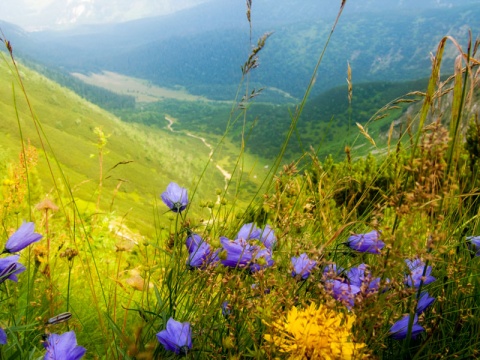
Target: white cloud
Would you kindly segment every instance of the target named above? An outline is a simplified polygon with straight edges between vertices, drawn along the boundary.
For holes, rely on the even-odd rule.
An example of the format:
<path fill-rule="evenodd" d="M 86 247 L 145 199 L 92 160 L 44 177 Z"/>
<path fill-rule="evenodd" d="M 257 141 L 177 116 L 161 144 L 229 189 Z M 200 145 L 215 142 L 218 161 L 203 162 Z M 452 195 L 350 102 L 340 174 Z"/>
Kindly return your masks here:
<path fill-rule="evenodd" d="M 126 21 L 144 17 L 167 14 L 211 0 L 66 0 L 0 0 L 0 19 L 17 24 L 29 30 L 55 26 L 55 24 L 91 23 L 114 22 Z"/>
<path fill-rule="evenodd" d="M 24 0 L 19 2 L 24 4 L 22 5 L 28 10 L 32 9 L 39 10 L 45 9 L 45 8 L 55 1 L 56 0 Z M 5 2 L 12 2 L 14 1 L 7 0 Z"/>

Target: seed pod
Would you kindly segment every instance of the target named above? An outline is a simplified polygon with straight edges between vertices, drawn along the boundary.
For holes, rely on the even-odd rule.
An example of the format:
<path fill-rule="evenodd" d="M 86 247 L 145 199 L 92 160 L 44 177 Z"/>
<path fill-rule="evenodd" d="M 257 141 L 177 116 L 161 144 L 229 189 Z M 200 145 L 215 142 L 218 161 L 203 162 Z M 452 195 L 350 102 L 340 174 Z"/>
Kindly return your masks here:
<path fill-rule="evenodd" d="M 73 315 L 69 312 L 65 312 L 48 319 L 46 324 L 51 325 L 53 325 L 61 323 L 69 320 L 72 316 Z"/>

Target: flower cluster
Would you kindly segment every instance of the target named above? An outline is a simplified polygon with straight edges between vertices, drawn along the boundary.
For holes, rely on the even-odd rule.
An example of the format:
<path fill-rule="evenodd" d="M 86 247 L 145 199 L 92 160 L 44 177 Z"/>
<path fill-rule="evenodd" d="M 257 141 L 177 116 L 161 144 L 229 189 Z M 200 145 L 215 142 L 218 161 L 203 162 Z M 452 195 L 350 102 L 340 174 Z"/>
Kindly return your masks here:
<path fill-rule="evenodd" d="M 271 334 L 263 335 L 266 341 L 272 343 L 282 352 L 289 355 L 289 359 L 343 359 L 358 358 L 366 344 L 353 342 L 352 327 L 355 321 L 355 315 L 343 315 L 332 310 L 323 305 L 316 306 L 316 304 L 312 303 L 306 309 L 302 310 L 292 307 L 288 313 L 285 319 L 274 323 L 271 327 Z"/>
<path fill-rule="evenodd" d="M 331 264 L 324 268 L 323 272 L 325 283 L 325 289 L 337 300 L 342 302 L 350 309 L 354 306 L 355 298 L 359 295 L 366 296 L 379 290 L 380 284 L 380 278 L 374 278 L 368 270 L 368 265 L 363 263 L 356 267 L 351 268 L 344 277 L 340 276 L 344 269 L 337 269 L 336 264 Z M 344 244 L 356 251 L 364 253 L 379 254 L 385 245 L 385 243 L 379 239 L 381 235 L 379 231 L 374 230 L 367 233 L 351 235 Z"/>
<path fill-rule="evenodd" d="M 202 268 L 220 261 L 225 267 L 240 268 L 244 268 L 248 267 L 251 272 L 256 272 L 273 265 L 272 252 L 277 240 L 273 230 L 268 224 L 262 229 L 258 228 L 254 223 L 249 223 L 242 226 L 235 238 L 231 240 L 225 237 L 221 237 L 220 242 L 223 248 L 213 251 L 211 245 L 206 242 L 200 235 L 193 233 L 188 236 L 186 240 L 186 246 L 189 253 L 187 264 L 190 268 Z M 166 191 L 161 194 L 162 201 L 173 211 L 179 213 L 185 210 L 188 204 L 188 194 L 186 189 L 173 182 L 171 182 L 167 187 Z"/>
<path fill-rule="evenodd" d="M 409 260 L 411 259 L 406 259 L 405 261 L 409 269 L 409 273 L 405 275 L 405 279 L 404 281 L 407 286 L 412 287 L 419 288 L 420 284 L 427 285 L 431 283 L 437 279 L 430 275 L 432 270 L 431 266 L 427 266 L 424 262 L 419 259 Z"/>
<path fill-rule="evenodd" d="M 418 324 L 418 316 L 426 310 L 435 300 L 435 298 L 429 296 L 428 292 L 422 292 L 417 302 L 416 306 L 415 313 L 411 326 L 411 337 L 414 339 L 421 333 L 425 330 L 422 326 Z M 401 319 L 394 323 L 394 325 L 390 328 L 389 332 L 391 337 L 397 340 L 405 339 L 408 335 L 408 329 L 411 317 L 409 313 Z"/>
<path fill-rule="evenodd" d="M 337 300 L 345 304 L 349 309 L 353 308 L 357 296 L 368 296 L 368 295 L 379 291 L 381 279 L 378 277 L 373 277 L 367 265 L 363 263 L 355 267 L 350 268 L 343 277 L 340 276 L 345 269 L 337 269 L 335 264 L 328 265 L 324 270 L 325 289 Z M 389 282 L 387 278 L 385 282 Z"/>
<path fill-rule="evenodd" d="M 429 296 L 429 293 L 425 291 L 420 294 L 416 302 L 415 312 L 413 320 L 411 320 L 411 314 L 408 314 L 393 324 L 389 331 L 391 337 L 398 340 L 405 339 L 408 335 L 410 326 L 411 326 L 410 333 L 413 339 L 425 330 L 422 326 L 418 324 L 418 316 L 426 310 L 435 300 L 435 298 Z M 428 285 L 437 279 L 430 275 L 432 270 L 431 266 L 427 266 L 422 260 L 418 259 L 411 260 L 407 258 L 405 261 L 409 270 L 409 273 L 405 275 L 404 284 L 410 287 L 419 288 L 421 284 L 424 285 Z"/>
<path fill-rule="evenodd" d="M 248 268 L 252 272 L 256 272 L 265 268 L 273 266 L 274 262 L 272 255 L 273 249 L 277 241 L 272 228 L 267 224 L 264 229 L 258 229 L 254 223 L 249 223 L 242 226 L 234 240 L 231 240 L 225 237 L 221 237 L 220 240 L 222 247 L 219 257 L 222 264 L 227 267 L 236 268 Z"/>
<path fill-rule="evenodd" d="M 74 331 L 70 331 L 60 335 L 53 333 L 49 335 L 43 343 L 46 350 L 43 360 L 78 360 L 82 358 L 86 352 L 85 348 L 77 345 L 76 337 Z M 34 232 L 34 222 L 23 222 L 19 229 L 8 238 L 3 253 L 13 253 L 21 251 L 31 244 L 40 240 L 42 235 Z M 18 281 L 17 275 L 26 270 L 25 266 L 18 262 L 20 256 L 17 254 L 0 259 L 0 283 L 9 280 L 16 282 Z M 48 320 L 47 324 L 52 324 L 66 321 L 71 318 L 71 313 L 64 313 Z M 7 335 L 4 329 L 0 328 L 0 345 L 7 344 Z"/>
<path fill-rule="evenodd" d="M 34 222 L 23 222 L 19 229 L 9 237 L 6 243 L 5 248 L 1 254 L 19 252 L 31 244 L 38 241 L 42 238 L 42 235 L 34 232 Z M 18 280 L 16 275 L 26 270 L 26 269 L 22 264 L 18 263 L 19 255 L 12 255 L 0 260 L 0 283 L 8 279 L 17 282 Z"/>
<path fill-rule="evenodd" d="M 280 352 L 287 354 L 293 359 L 351 358 L 361 356 L 366 345 L 353 342 L 352 327 L 356 316 L 340 314 L 322 305 L 312 304 L 302 311 L 293 306 L 285 319 L 272 323 L 270 334 L 264 335 L 266 341 L 274 344 Z M 272 255 L 277 242 L 273 229 L 268 224 L 262 229 L 252 222 L 243 225 L 233 239 L 221 236 L 220 241 L 221 247 L 216 250 L 198 234 L 190 232 L 185 242 L 188 252 L 187 267 L 203 269 L 220 264 L 229 268 L 247 269 L 253 273 L 272 266 L 274 262 Z M 323 283 L 326 290 L 338 301 L 342 302 L 349 310 L 353 309 L 358 298 L 366 298 L 380 291 L 387 291 L 390 283 L 389 279 L 382 279 L 373 275 L 368 264 L 364 263 L 345 269 L 333 264 L 326 265 L 323 271 Z M 409 335 L 414 339 L 425 330 L 418 322 L 418 317 L 436 300 L 425 291 L 418 294 L 415 300 L 415 310 L 412 315 L 408 314 L 393 324 L 389 331 L 391 338 L 399 340 L 403 339 Z M 190 323 L 182 323 L 170 318 L 166 324 L 166 328 L 157 334 L 157 338 L 166 350 L 181 355 L 186 355 L 192 347 L 192 339 Z M 381 240 L 381 234 L 377 229 L 366 233 L 350 235 L 344 244 L 354 251 L 379 255 L 386 244 Z M 436 280 L 431 274 L 432 268 L 419 259 L 405 260 L 408 270 L 403 281 L 406 286 L 418 288 Z M 173 211 L 179 213 L 188 206 L 187 190 L 172 182 L 161 196 L 167 206 Z M 310 258 L 305 252 L 291 258 L 291 276 L 299 281 L 307 279 L 318 264 L 317 260 Z M 228 318 L 233 311 L 227 300 L 222 305 L 222 315 Z M 470 236 L 471 246 L 477 246 L 475 238 Z"/>
<path fill-rule="evenodd" d="M 186 238 L 186 246 L 189 253 L 187 264 L 190 268 L 204 268 L 209 265 L 214 265 L 220 262 L 226 267 L 237 268 L 248 268 L 252 272 L 256 272 L 267 267 L 271 267 L 274 263 L 272 256 L 272 249 L 276 242 L 276 238 L 270 226 L 267 224 L 263 230 L 258 228 L 252 223 L 242 225 L 242 227 L 233 241 L 225 237 L 220 237 L 220 242 L 223 247 L 214 251 L 211 246 L 200 235 L 193 233 Z"/>

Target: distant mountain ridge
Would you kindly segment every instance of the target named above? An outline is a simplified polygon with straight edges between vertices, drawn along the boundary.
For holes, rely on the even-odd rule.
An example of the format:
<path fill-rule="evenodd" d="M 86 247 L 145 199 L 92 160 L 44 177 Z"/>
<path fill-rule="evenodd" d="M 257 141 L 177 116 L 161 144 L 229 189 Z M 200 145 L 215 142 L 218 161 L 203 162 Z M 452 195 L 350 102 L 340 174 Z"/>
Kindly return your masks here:
<path fill-rule="evenodd" d="M 149 18 L 120 24 L 85 26 L 64 32 L 38 32 L 19 39 L 18 51 L 50 66 L 60 66 L 66 71 L 88 73 L 106 70 L 146 79 L 157 85 L 171 87 L 178 85 L 185 87 L 192 93 L 216 99 L 232 99 L 241 75 L 240 67 L 248 56 L 251 47 L 249 25 L 246 19 L 244 2 L 229 0 L 204 2 L 195 7 L 166 16 Z M 379 0 L 358 1 L 350 0 L 347 4 L 323 61 L 314 91 L 318 93 L 345 83 L 347 61 L 353 69 L 353 82 L 378 81 L 400 81 L 417 79 L 428 75 L 430 66 L 429 56 L 442 36 L 450 34 L 464 44 L 470 28 L 474 38 L 480 31 L 480 0 L 448 1 L 425 0 L 421 2 L 410 0 L 387 2 Z M 301 96 L 308 82 L 315 63 L 325 42 L 341 2 L 333 4 L 307 0 L 295 5 L 285 0 L 266 0 L 252 5 L 253 44 L 265 32 L 274 31 L 260 55 L 260 67 L 253 72 L 250 80 L 254 86 L 278 89 L 297 98 Z M 446 56 L 453 60 L 456 52 L 448 50 Z M 412 13 L 411 8 L 419 9 Z"/>

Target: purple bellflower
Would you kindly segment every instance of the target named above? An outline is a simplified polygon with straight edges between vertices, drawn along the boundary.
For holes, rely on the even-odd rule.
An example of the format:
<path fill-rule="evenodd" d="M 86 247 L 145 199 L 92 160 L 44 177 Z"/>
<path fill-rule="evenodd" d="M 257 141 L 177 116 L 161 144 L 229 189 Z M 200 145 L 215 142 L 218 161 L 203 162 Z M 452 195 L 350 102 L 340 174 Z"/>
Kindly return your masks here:
<path fill-rule="evenodd" d="M 231 315 L 232 311 L 232 307 L 231 306 L 228 302 L 229 301 L 223 301 L 221 305 L 222 313 L 222 315 L 226 318 L 227 318 Z"/>
<path fill-rule="evenodd" d="M 275 246 L 277 242 L 277 239 L 272 228 L 267 223 L 261 233 L 260 239 L 264 246 L 267 248 L 272 250 Z"/>
<path fill-rule="evenodd" d="M 291 259 L 292 267 L 293 265 L 292 277 L 297 277 L 297 276 L 303 280 L 305 280 L 309 277 L 311 272 L 315 266 L 316 265 L 316 261 L 309 259 L 306 253 L 303 253 L 297 257 L 292 257 Z"/>
<path fill-rule="evenodd" d="M 190 253 L 187 262 L 188 265 L 195 268 L 199 268 L 203 267 L 208 264 L 208 260 L 210 259 L 212 253 L 211 248 L 211 247 L 208 243 L 204 242 L 202 242 L 194 251 Z"/>
<path fill-rule="evenodd" d="M 50 334 L 47 339 L 43 344 L 46 349 L 46 353 L 43 360 L 77 360 L 82 358 L 86 352 L 85 348 L 77 345 L 76 337 L 74 331 L 70 331 L 60 335 L 56 334 Z"/>
<path fill-rule="evenodd" d="M 234 240 L 230 240 L 225 237 L 221 237 L 220 241 L 226 256 L 222 256 L 220 253 L 221 262 L 224 266 L 229 267 L 235 268 L 237 267 L 242 268 L 246 266 L 251 262 L 255 252 L 258 248 L 249 244 L 247 240 L 241 238 Z"/>
<path fill-rule="evenodd" d="M 177 213 L 181 212 L 187 208 L 188 202 L 188 193 L 186 189 L 181 187 L 175 182 L 171 182 L 167 187 L 166 191 L 161 194 L 161 197 L 163 201 L 172 211 Z"/>
<path fill-rule="evenodd" d="M 250 265 L 250 270 L 252 273 L 266 268 L 269 267 L 273 266 L 274 262 L 272 258 L 272 253 L 270 249 L 263 249 L 255 248 L 257 249 L 253 249 L 253 260 L 251 264 Z"/>
<path fill-rule="evenodd" d="M 394 325 L 390 328 L 389 332 L 392 338 L 397 340 L 401 340 L 406 338 L 408 334 L 408 326 L 411 315 L 406 315 L 400 320 L 394 323 Z M 411 336 L 414 340 L 419 334 L 425 330 L 422 326 L 418 325 L 418 316 L 415 314 L 411 331 Z"/>
<path fill-rule="evenodd" d="M 373 293 L 378 291 L 380 283 L 380 278 L 373 278 L 371 274 L 368 269 L 367 265 L 362 263 L 356 267 L 352 267 L 347 273 L 347 278 L 351 285 L 354 285 L 361 288 L 362 292 L 369 293 Z"/>
<path fill-rule="evenodd" d="M 435 298 L 429 296 L 428 292 L 423 292 L 420 294 L 420 298 L 418 300 L 416 310 L 416 314 L 420 315 L 423 311 L 424 311 L 431 305 L 432 305 L 435 300 Z"/>
<path fill-rule="evenodd" d="M 381 250 L 386 244 L 378 238 L 380 238 L 380 233 L 375 230 L 371 231 L 371 232 L 363 234 L 355 234 L 349 237 L 345 244 L 352 249 L 359 252 L 366 252 L 374 254 L 380 254 Z"/>
<path fill-rule="evenodd" d="M 418 288 L 423 278 L 423 285 L 427 285 L 431 283 L 437 279 L 430 275 L 432 269 L 430 265 L 425 268 L 425 263 L 418 259 L 412 260 L 406 259 L 405 261 L 410 271 L 410 273 L 405 276 L 404 282 L 407 286 L 412 287 Z M 423 276 L 424 269 L 425 271 L 425 276 Z"/>
<path fill-rule="evenodd" d="M 324 267 L 323 272 L 323 278 L 326 279 L 335 279 L 335 278 L 340 276 L 345 269 L 340 267 L 337 268 L 337 265 L 333 263 L 334 264 L 329 264 Z"/>
<path fill-rule="evenodd" d="M 190 324 L 189 322 L 182 323 L 170 318 L 167 322 L 165 331 L 163 330 L 156 334 L 158 340 L 164 347 L 167 351 L 171 351 L 179 354 L 186 355 L 192 347 L 192 342 Z"/>
<path fill-rule="evenodd" d="M 242 239 L 247 240 L 256 239 L 260 239 L 261 234 L 261 230 L 257 228 L 257 226 L 253 223 L 247 223 L 249 224 L 244 224 L 239 231 L 236 237 L 236 239 Z"/>
<path fill-rule="evenodd" d="M 192 233 L 191 235 L 187 237 L 186 242 L 186 246 L 189 253 L 190 254 L 196 251 L 196 250 L 204 241 L 201 236 L 195 233 Z"/>
<path fill-rule="evenodd" d="M 192 268 L 204 268 L 219 261 L 218 255 L 220 250 L 213 252 L 211 246 L 206 242 L 198 234 L 192 233 L 186 240 L 186 246 L 189 253 L 189 256 L 187 260 L 187 265 Z"/>
<path fill-rule="evenodd" d="M 18 252 L 31 244 L 40 240 L 43 236 L 40 234 L 34 232 L 34 222 L 23 222 L 19 229 L 13 234 L 9 238 L 5 246 L 3 253 L 11 253 Z"/>
<path fill-rule="evenodd" d="M 348 280 L 349 280 L 350 284 L 360 287 L 363 285 L 366 280 L 368 280 L 369 275 L 370 275 L 367 269 L 367 265 L 362 263 L 356 267 L 353 267 L 349 269 L 346 275 Z"/>
<path fill-rule="evenodd" d="M 275 245 L 277 240 L 273 230 L 269 224 L 265 225 L 264 229 L 260 229 L 253 223 L 249 223 L 242 226 L 237 235 L 235 239 L 239 239 L 241 238 L 245 240 L 260 240 L 265 247 L 272 250 Z"/>
<path fill-rule="evenodd" d="M 480 256 L 480 236 L 467 236 L 466 239 L 469 243 L 468 243 L 470 248 L 474 251 L 476 256 Z"/>
<path fill-rule="evenodd" d="M 211 255 L 212 251 L 211 250 L 211 246 L 207 243 L 197 234 L 191 234 L 186 240 L 186 246 L 189 253 L 189 256 L 187 260 L 187 265 L 193 268 L 198 268 L 202 267 L 207 264 L 207 260 Z"/>
<path fill-rule="evenodd" d="M 265 268 L 270 267 L 275 263 L 272 257 L 272 248 L 276 241 L 272 228 L 267 224 L 263 230 L 257 227 L 254 223 L 248 223 L 243 225 L 237 234 L 235 240 L 230 240 L 225 237 L 221 237 L 220 241 L 223 249 L 218 256 L 221 260 L 222 264 L 227 267 L 242 268 L 249 266 L 251 272 L 256 272 Z"/>
<path fill-rule="evenodd" d="M 25 266 L 20 263 L 18 263 L 19 255 L 11 255 L 0 259 L 0 283 L 2 283 L 8 279 L 17 283 L 18 279 L 16 275 L 26 270 Z"/>
<path fill-rule="evenodd" d="M 336 300 L 340 301 L 349 309 L 353 308 L 356 295 L 360 292 L 360 288 L 357 286 L 345 283 L 338 280 L 327 280 L 325 283 L 325 287 Z"/>
<path fill-rule="evenodd" d="M 7 344 L 7 335 L 4 329 L 0 327 L 0 345 L 4 345 Z"/>

